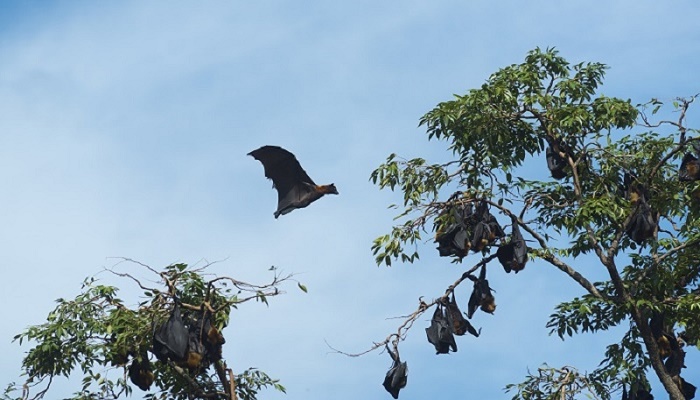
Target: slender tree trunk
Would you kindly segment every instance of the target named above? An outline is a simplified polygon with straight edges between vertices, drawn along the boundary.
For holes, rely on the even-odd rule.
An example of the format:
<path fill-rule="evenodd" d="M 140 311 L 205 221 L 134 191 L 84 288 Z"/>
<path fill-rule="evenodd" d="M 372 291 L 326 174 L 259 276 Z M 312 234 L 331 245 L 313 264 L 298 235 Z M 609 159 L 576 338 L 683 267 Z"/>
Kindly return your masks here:
<path fill-rule="evenodd" d="M 686 400 L 681 390 L 666 370 L 663 362 L 660 357 L 659 349 L 657 343 L 652 334 L 646 319 L 643 316 L 639 309 L 635 307 L 633 314 L 634 319 L 639 329 L 650 359 L 653 369 L 660 380 L 669 396 L 669 400 Z"/>

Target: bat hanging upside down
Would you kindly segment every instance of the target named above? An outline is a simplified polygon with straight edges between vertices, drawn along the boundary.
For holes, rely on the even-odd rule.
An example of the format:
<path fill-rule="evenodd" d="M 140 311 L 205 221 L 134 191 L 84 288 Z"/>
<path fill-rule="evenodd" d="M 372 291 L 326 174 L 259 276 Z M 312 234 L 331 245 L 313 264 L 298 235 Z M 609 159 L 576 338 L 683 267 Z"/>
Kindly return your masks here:
<path fill-rule="evenodd" d="M 274 214 L 275 219 L 296 209 L 306 207 L 326 194 L 339 194 L 334 184 L 324 185 L 316 185 L 303 169 L 294 155 L 290 152 L 278 146 L 264 146 L 247 154 L 262 162 L 264 168 L 265 176 L 273 181 L 273 187 L 278 191 L 278 207 Z"/>

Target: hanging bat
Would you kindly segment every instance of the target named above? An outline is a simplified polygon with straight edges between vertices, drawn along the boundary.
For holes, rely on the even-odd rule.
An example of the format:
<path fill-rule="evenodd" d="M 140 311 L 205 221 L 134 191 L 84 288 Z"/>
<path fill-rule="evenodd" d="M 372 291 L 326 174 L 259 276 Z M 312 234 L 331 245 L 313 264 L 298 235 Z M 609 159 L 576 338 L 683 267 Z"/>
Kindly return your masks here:
<path fill-rule="evenodd" d="M 671 354 L 671 342 L 677 339 L 668 333 L 668 329 L 665 322 L 665 317 L 664 313 L 654 311 L 648 322 L 652 335 L 657 342 L 657 345 L 661 359 L 667 359 Z"/>
<path fill-rule="evenodd" d="M 407 385 L 407 373 L 408 371 L 406 362 L 401 362 L 398 354 L 391 351 L 388 346 L 386 348 L 393 361 L 392 366 L 387 373 L 383 382 L 384 388 L 391 394 L 394 399 L 398 399 L 399 391 Z"/>
<path fill-rule="evenodd" d="M 625 172 L 623 179 L 623 185 L 625 196 L 634 206 L 640 201 L 647 201 L 648 197 L 648 192 L 646 188 L 643 184 L 639 182 L 635 174 Z"/>
<path fill-rule="evenodd" d="M 546 157 L 548 168 L 553 178 L 559 180 L 565 178 L 566 176 L 564 169 L 567 165 L 565 160 L 561 157 L 558 151 L 556 151 L 551 145 L 546 148 Z"/>
<path fill-rule="evenodd" d="M 496 308 L 495 299 L 492 293 L 487 279 L 486 278 L 486 269 L 483 265 L 478 278 L 475 278 L 469 274 L 469 278 L 474 281 L 474 287 L 468 303 L 467 317 L 471 319 L 477 308 L 481 308 L 482 311 L 493 314 Z"/>
<path fill-rule="evenodd" d="M 513 218 L 512 232 L 510 242 L 499 247 L 496 254 L 507 274 L 513 271 L 517 274 L 519 271 L 523 270 L 528 260 L 528 249 L 524 239 L 519 229 L 517 221 Z"/>
<path fill-rule="evenodd" d="M 292 153 L 278 146 L 264 146 L 247 154 L 263 163 L 265 176 L 273 181 L 273 187 L 278 191 L 278 207 L 274 214 L 275 219 L 296 209 L 306 207 L 326 194 L 339 194 L 334 184 L 324 185 L 316 185 L 304 170 Z"/>
<path fill-rule="evenodd" d="M 488 211 L 488 203 L 482 201 L 476 208 L 476 210 L 472 216 L 473 235 L 471 241 L 470 247 L 472 251 L 477 252 L 484 250 L 486 246 L 491 244 L 498 238 L 506 235 L 494 216 Z"/>
<path fill-rule="evenodd" d="M 681 165 L 678 172 L 680 181 L 695 181 L 700 180 L 700 162 L 697 157 L 690 153 L 686 153 L 682 160 Z"/>
<path fill-rule="evenodd" d="M 648 390 L 644 388 L 639 388 L 634 392 L 630 391 L 630 395 L 629 400 L 654 400 L 654 396 L 649 392 L 651 392 L 651 388 Z"/>
<path fill-rule="evenodd" d="M 426 330 L 427 337 L 429 342 L 434 345 L 437 354 L 446 354 L 450 352 L 450 348 L 453 352 L 457 352 L 457 346 L 453 334 L 451 325 L 445 316 L 443 312 L 441 304 L 438 303 L 432 318 L 430 326 Z"/>
<path fill-rule="evenodd" d="M 654 214 L 642 196 L 638 201 L 630 221 L 626 228 L 627 235 L 635 242 L 640 245 L 646 240 L 653 237 L 657 227 L 656 219 L 655 219 Z"/>
<path fill-rule="evenodd" d="M 687 382 L 684 378 L 680 377 L 681 386 L 681 390 L 686 400 L 691 400 L 695 398 L 696 390 L 696 386 Z"/>
<path fill-rule="evenodd" d="M 189 339 L 189 332 L 183 321 L 177 301 L 176 302 L 168 320 L 155 330 L 153 338 L 153 353 L 158 359 L 165 362 L 169 359 L 176 361 L 182 361 L 186 358 Z"/>
<path fill-rule="evenodd" d="M 642 386 L 641 382 L 637 381 L 630 385 L 629 396 L 627 390 L 626 386 L 623 382 L 623 387 L 622 400 L 654 400 L 654 396 L 650 393 L 651 389 L 647 390 L 646 388 Z"/>
<path fill-rule="evenodd" d="M 480 329 L 478 332 L 463 315 L 458 307 L 453 291 L 451 299 L 449 299 L 446 305 L 448 322 L 452 328 L 453 333 L 456 335 L 461 336 L 468 332 L 477 338 L 480 334 Z"/>
<path fill-rule="evenodd" d="M 226 342 L 223 336 L 211 322 L 212 314 L 203 307 L 198 311 L 187 310 L 183 319 L 188 330 L 188 344 L 186 354 L 183 360 L 175 363 L 182 367 L 186 367 L 192 372 L 196 373 L 201 370 L 208 368 L 211 364 L 222 358 L 222 345 Z"/>
<path fill-rule="evenodd" d="M 471 231 L 466 222 L 472 218 L 473 212 L 471 203 L 464 205 L 451 207 L 448 211 L 451 219 L 449 224 L 444 228 L 438 228 L 435 240 L 438 244 L 439 255 L 443 257 L 455 255 L 461 258 L 467 255 L 471 245 Z"/>
<path fill-rule="evenodd" d="M 154 375 L 151 368 L 150 363 L 145 353 L 140 360 L 136 359 L 133 360 L 128 372 L 129 372 L 129 377 L 133 384 L 137 385 L 141 390 L 145 391 L 149 390 L 154 380 Z"/>

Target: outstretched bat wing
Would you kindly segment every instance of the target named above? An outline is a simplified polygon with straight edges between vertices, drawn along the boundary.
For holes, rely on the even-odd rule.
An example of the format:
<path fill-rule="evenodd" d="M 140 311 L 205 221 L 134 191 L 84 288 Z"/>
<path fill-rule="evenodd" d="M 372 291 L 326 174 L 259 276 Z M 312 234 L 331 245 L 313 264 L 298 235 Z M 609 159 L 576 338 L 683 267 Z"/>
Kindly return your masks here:
<path fill-rule="evenodd" d="M 278 191 L 280 203 L 290 195 L 296 199 L 299 193 L 292 193 L 295 188 L 302 187 L 316 186 L 313 181 L 304 170 L 294 155 L 290 152 L 278 146 L 263 146 L 258 149 L 253 151 L 248 154 L 263 164 L 266 177 L 272 180 L 274 188 Z"/>

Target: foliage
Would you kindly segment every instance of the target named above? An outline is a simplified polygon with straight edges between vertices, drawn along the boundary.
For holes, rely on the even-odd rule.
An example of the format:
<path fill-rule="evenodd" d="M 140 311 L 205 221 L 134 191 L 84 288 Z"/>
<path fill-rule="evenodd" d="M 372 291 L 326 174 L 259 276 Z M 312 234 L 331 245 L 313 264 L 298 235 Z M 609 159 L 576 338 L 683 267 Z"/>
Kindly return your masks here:
<path fill-rule="evenodd" d="M 576 395 L 580 393 L 585 393 L 590 398 L 597 398 L 595 393 L 606 392 L 608 389 L 604 386 L 598 386 L 598 382 L 590 379 L 584 374 L 582 374 L 572 367 L 554 368 L 545 365 L 537 369 L 537 374 L 528 374 L 526 381 L 520 384 L 510 384 L 506 386 L 506 390 L 518 392 L 513 399 L 536 400 L 572 400 L 577 398 Z"/>
<path fill-rule="evenodd" d="M 32 343 L 32 347 L 24 358 L 22 368 L 27 378 L 21 389 L 15 384 L 8 385 L 2 399 L 40 399 L 46 396 L 55 378 L 82 375 L 82 388 L 71 395 L 70 399 L 116 399 L 133 394 L 135 382 L 130 377 L 130 367 L 139 362 L 149 363 L 152 371 L 151 380 L 153 385 L 143 397 L 149 399 L 231 399 L 254 400 L 261 389 L 268 387 L 284 392 L 286 388 L 263 372 L 252 368 L 235 375 L 220 356 L 207 363 L 203 361 L 195 367 L 168 359 L 156 361 L 153 356 L 153 331 L 169 318 L 175 301 L 182 310 L 184 320 L 188 321 L 205 312 L 210 313 L 214 332 L 223 332 L 229 324 L 230 313 L 242 303 L 253 300 L 267 304 L 268 298 L 282 293 L 278 287 L 292 276 L 279 276 L 273 267 L 273 281 L 264 285 L 253 285 L 227 277 L 209 277 L 204 273 L 208 266 L 193 268 L 185 264 L 174 264 L 158 271 L 146 265 L 126 260 L 159 278 L 158 286 L 145 286 L 145 279 L 111 269 L 106 271 L 136 284 L 142 293 L 141 301 L 130 307 L 119 295 L 118 287 L 106 285 L 93 276 L 83 282 L 80 294 L 71 300 L 58 299 L 56 308 L 49 314 L 45 323 L 30 327 L 14 337 L 19 344 Z"/>
<path fill-rule="evenodd" d="M 597 94 L 607 67 L 598 62 L 571 64 L 552 49 L 530 51 L 523 62 L 498 70 L 479 88 L 439 104 L 420 119 L 430 140 L 446 141 L 454 159 L 440 163 L 430 163 L 423 158 L 405 160 L 393 154 L 371 174 L 371 180 L 380 187 L 402 192 L 404 204 L 390 233 L 377 238 L 371 246 L 378 264 L 391 265 L 391 261 L 415 262 L 418 258 L 418 244 L 430 229 L 435 232 L 437 242 L 456 228 L 452 210 L 487 203 L 493 214 L 524 229 L 531 261 L 543 262 L 562 271 L 583 288 L 587 294 L 557 306 L 548 325 L 561 339 L 580 332 L 599 332 L 627 323 L 630 327 L 621 342 L 610 346 L 598 369 L 585 377 L 586 385 L 570 386 L 582 378 L 573 369 L 541 369 L 536 379 L 531 376 L 524 384 L 509 386 L 519 398 L 553 398 L 563 385 L 568 387 L 565 399 L 585 389 L 599 398 L 609 399 L 611 390 L 645 381 L 651 367 L 672 399 L 683 399 L 679 384 L 685 343 L 697 346 L 699 335 L 700 229 L 700 172 L 687 179 L 679 179 L 680 159 L 690 160 L 700 149 L 698 131 L 686 127 L 686 114 L 696 96 L 678 99 L 672 103 L 676 118 L 652 122 L 665 105 L 657 99 L 635 106 L 630 101 Z M 373 348 L 392 342 L 396 348 L 417 316 L 448 297 L 479 265 L 492 266 L 498 249 L 508 243 L 508 237 L 494 238 L 483 248 L 464 242 L 465 250 L 485 255 L 480 262 L 465 272 L 439 299 L 421 305 L 396 332 Z M 609 280 L 593 283 L 575 265 L 575 260 L 585 254 L 594 255 Z M 668 338 L 675 346 L 671 357 L 661 346 Z M 474 236 L 473 222 L 465 221 L 461 229 Z M 454 253 L 453 262 L 464 262 L 464 251 Z M 643 223 L 653 227 L 642 233 Z M 547 164 L 552 176 L 543 175 Z"/>

